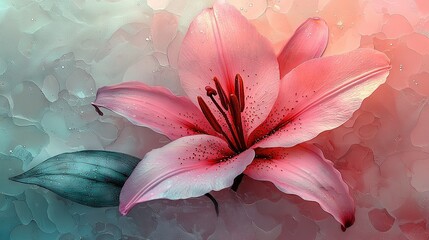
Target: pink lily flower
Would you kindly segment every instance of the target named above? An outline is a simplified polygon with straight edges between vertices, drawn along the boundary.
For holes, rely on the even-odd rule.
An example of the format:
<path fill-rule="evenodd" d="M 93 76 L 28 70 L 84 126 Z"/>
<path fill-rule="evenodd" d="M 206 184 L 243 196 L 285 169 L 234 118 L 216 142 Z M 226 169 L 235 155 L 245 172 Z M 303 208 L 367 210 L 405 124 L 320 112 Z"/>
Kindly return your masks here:
<path fill-rule="evenodd" d="M 135 124 L 148 127 L 169 137 L 173 141 L 161 148 L 150 151 L 138 165 L 124 185 L 120 198 L 120 212 L 125 215 L 136 204 L 156 199 L 181 199 L 201 196 L 212 191 L 217 191 L 231 186 L 235 178 L 242 173 L 257 180 L 272 182 L 280 190 L 289 194 L 295 194 L 306 200 L 317 202 L 341 224 L 343 229 L 353 225 L 355 210 L 354 202 L 340 174 L 315 146 L 304 143 L 324 131 L 338 127 L 351 117 L 354 111 L 360 107 L 362 101 L 384 82 L 390 69 L 389 59 L 382 53 L 369 49 L 360 49 L 338 56 L 321 57 L 328 43 L 328 28 L 324 21 L 317 18 L 309 19 L 302 24 L 277 56 L 268 40 L 259 34 L 253 25 L 232 6 L 218 2 L 211 8 L 205 10 L 194 19 L 183 41 L 179 57 L 179 72 L 182 86 L 188 97 L 175 96 L 167 89 L 138 82 L 127 82 L 98 89 L 94 106 L 101 115 L 100 107 L 107 108 L 125 117 Z"/>

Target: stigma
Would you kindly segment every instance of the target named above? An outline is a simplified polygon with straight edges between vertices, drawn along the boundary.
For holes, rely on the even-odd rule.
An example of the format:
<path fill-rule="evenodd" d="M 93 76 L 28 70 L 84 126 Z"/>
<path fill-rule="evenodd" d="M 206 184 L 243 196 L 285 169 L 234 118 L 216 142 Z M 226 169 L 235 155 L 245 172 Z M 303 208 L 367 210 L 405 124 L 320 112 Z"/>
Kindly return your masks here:
<path fill-rule="evenodd" d="M 198 103 L 205 117 L 213 129 L 215 131 L 223 136 L 232 150 L 237 153 L 241 152 L 247 149 L 244 133 L 241 115 L 245 108 L 245 100 L 243 80 L 239 73 L 235 75 L 234 92 L 229 94 L 223 89 L 217 77 L 213 78 L 215 88 L 209 86 L 205 86 L 206 94 L 214 105 L 217 111 L 221 114 L 227 125 L 227 129 L 223 130 L 222 126 L 209 107 L 203 98 L 204 97 L 198 96 L 197 99 Z M 214 98 L 218 95 L 219 102 Z"/>

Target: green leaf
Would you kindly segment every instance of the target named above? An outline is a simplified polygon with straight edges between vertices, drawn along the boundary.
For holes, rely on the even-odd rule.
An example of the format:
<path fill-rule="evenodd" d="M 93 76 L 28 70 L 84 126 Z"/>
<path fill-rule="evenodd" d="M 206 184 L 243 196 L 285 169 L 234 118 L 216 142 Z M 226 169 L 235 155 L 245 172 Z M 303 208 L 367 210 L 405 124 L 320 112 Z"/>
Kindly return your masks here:
<path fill-rule="evenodd" d="M 52 157 L 36 166 L 23 174 L 10 178 L 11 180 L 23 183 L 32 184 L 48 189 L 61 196 L 75 202 L 85 205 L 95 207 L 119 206 L 119 195 L 122 187 L 140 159 L 126 154 L 114 152 L 93 150 L 86 150 L 77 152 L 65 153 Z"/>

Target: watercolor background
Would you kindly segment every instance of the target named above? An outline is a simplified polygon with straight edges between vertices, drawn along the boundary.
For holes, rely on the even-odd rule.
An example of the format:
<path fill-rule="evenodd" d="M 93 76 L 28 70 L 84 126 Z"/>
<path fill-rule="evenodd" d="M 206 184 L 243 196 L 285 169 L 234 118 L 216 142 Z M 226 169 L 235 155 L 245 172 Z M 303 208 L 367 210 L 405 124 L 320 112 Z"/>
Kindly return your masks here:
<path fill-rule="evenodd" d="M 204 197 L 179 201 L 162 200 L 141 204 L 124 217 L 120 216 L 117 208 L 94 209 L 68 201 L 42 188 L 11 182 L 8 177 L 16 175 L 57 154 L 86 149 L 103 149 L 123 152 L 141 157 L 149 150 L 167 143 L 167 139 L 147 129 L 134 126 L 124 119 L 110 112 L 102 117 L 98 116 L 90 104 L 98 87 L 130 80 L 139 80 L 148 84 L 166 86 L 178 94 L 183 94 L 178 82 L 177 59 L 180 44 L 191 20 L 202 9 L 211 5 L 213 1 L 167 0 L 0 0 L 0 239 L 98 239 L 363 239 L 429 239 L 429 233 L 429 20 L 429 1 L 425 0 L 229 0 L 279 49 L 296 27 L 308 17 L 320 16 L 328 22 L 330 29 L 329 46 L 325 55 L 341 53 L 360 47 L 372 47 L 386 53 L 391 59 L 393 68 L 387 82 L 366 100 L 350 121 L 335 130 L 323 133 L 313 140 L 341 172 L 357 204 L 356 223 L 343 234 L 339 224 L 315 203 L 303 201 L 298 197 L 281 193 L 271 184 L 245 179 L 237 194 L 229 190 L 213 193 L 220 204 L 220 217 L 216 218 L 211 201 Z"/>

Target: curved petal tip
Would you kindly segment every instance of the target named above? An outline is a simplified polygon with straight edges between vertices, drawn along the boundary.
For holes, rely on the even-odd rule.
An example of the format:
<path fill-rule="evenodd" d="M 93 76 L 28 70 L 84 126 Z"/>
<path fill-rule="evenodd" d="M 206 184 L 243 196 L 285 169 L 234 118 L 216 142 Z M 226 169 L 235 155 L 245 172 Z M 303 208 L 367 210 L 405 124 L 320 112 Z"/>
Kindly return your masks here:
<path fill-rule="evenodd" d="M 323 19 L 316 17 L 308 19 L 298 27 L 293 35 L 286 44 L 277 57 L 280 69 L 280 77 L 282 78 L 295 67 L 308 60 L 322 56 L 327 46 L 329 37 L 329 31 L 327 23 Z"/>
<path fill-rule="evenodd" d="M 308 144 L 301 144 L 291 148 L 260 148 L 256 150 L 256 158 L 251 165 L 246 168 L 245 174 L 254 179 L 264 181 L 271 181 L 280 190 L 286 193 L 296 195 L 307 201 L 314 201 L 318 203 L 322 209 L 331 214 L 341 225 L 344 230 L 352 225 L 355 220 L 355 206 L 353 198 L 349 195 L 349 189 L 347 185 L 343 180 L 340 173 L 329 160 L 325 159 L 322 152 L 317 148 Z"/>
<path fill-rule="evenodd" d="M 133 208 L 135 204 L 132 205 L 128 204 L 124 204 L 121 202 L 119 206 L 119 211 L 123 216 L 127 215 L 129 211 Z"/>

